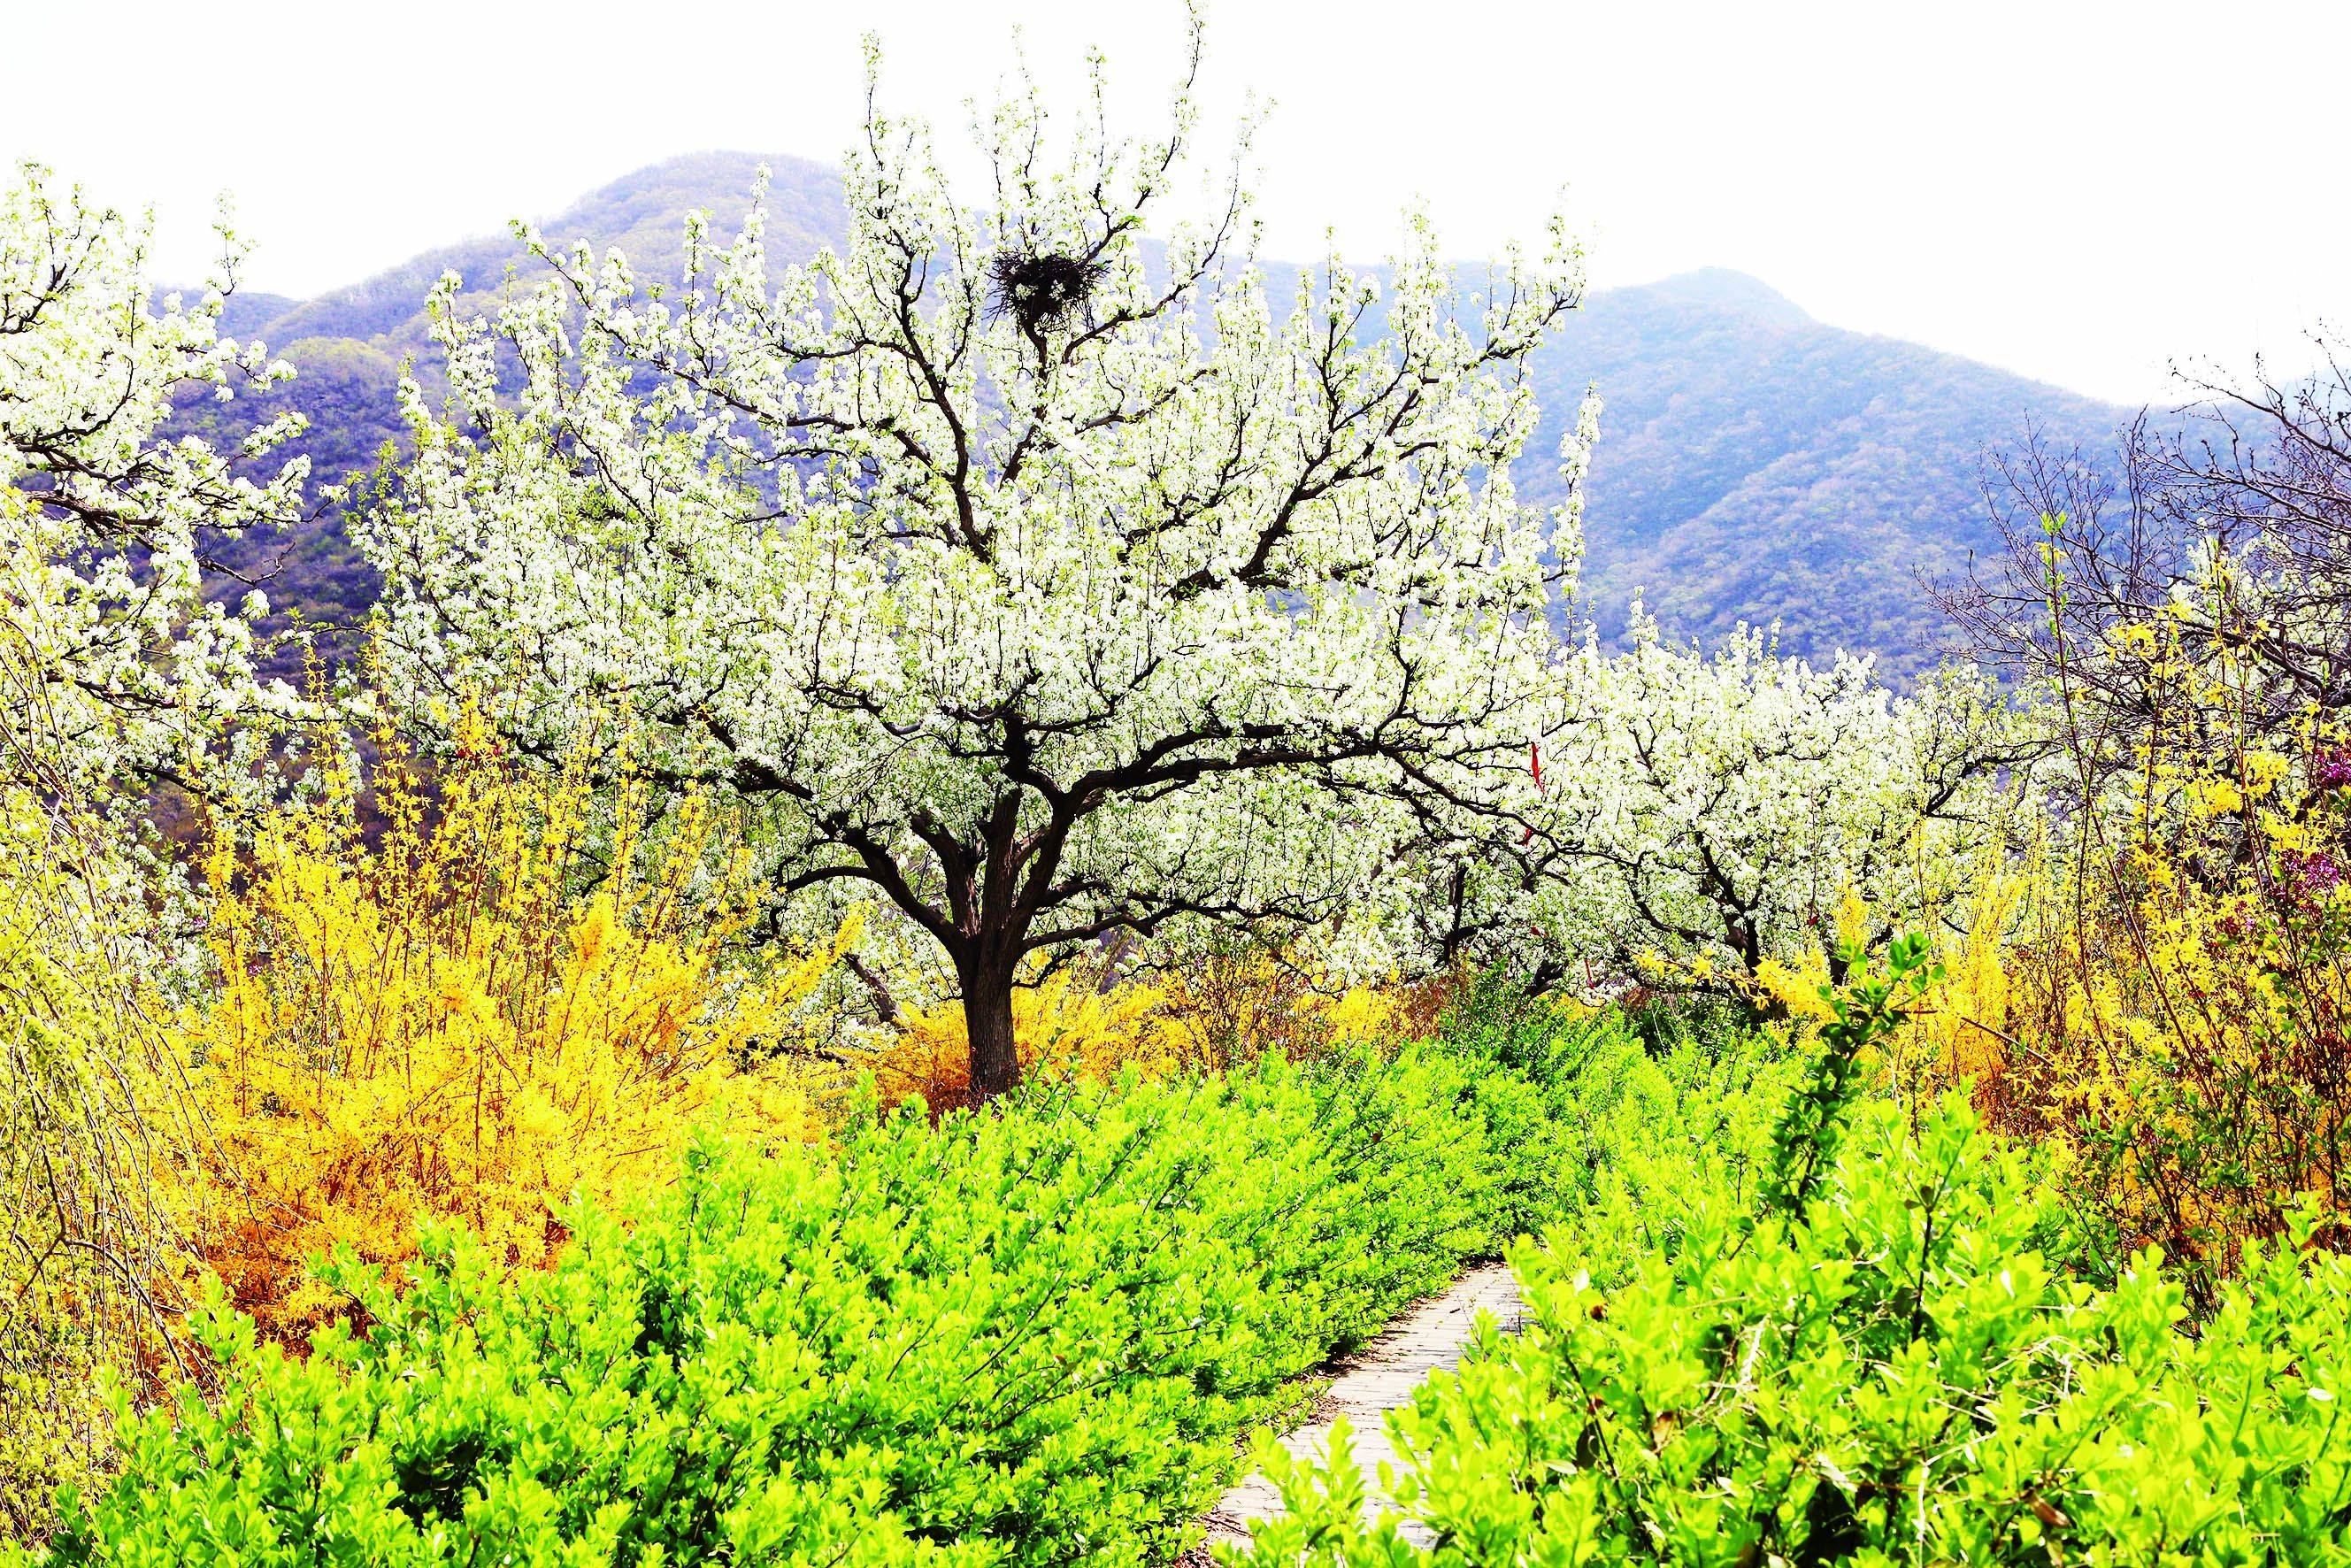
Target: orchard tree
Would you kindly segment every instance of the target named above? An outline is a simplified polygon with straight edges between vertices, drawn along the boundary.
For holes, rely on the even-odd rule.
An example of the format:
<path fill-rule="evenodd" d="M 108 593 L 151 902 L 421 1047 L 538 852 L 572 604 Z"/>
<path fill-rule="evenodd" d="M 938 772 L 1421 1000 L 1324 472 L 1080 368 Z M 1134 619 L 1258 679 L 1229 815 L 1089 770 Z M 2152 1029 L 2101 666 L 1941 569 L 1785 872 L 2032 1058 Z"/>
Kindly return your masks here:
<path fill-rule="evenodd" d="M 1827 668 L 1780 654 L 1765 632 L 1743 627 L 1711 652 L 1667 643 L 1636 604 L 1625 652 L 1611 656 L 1587 644 L 1566 683 L 1568 722 L 1554 736 L 1537 842 L 1552 858 L 1548 917 L 1578 947 L 1629 967 L 1648 953 L 1735 985 L 1770 958 L 1790 959 L 1814 944 L 1834 955 L 1835 914 L 1849 891 L 1870 899 L 1874 946 L 1914 922 L 1958 908 L 1980 866 L 1978 852 L 2001 843 L 2006 815 L 1995 771 L 2018 757 L 2012 714 L 1989 687 L 1962 670 L 1905 696 L 1877 682 L 1871 660 L 1843 653 Z"/>
<path fill-rule="evenodd" d="M 205 597 L 206 544 L 255 525 L 298 518 L 307 465 L 298 460 L 257 473 L 274 447 L 301 429 L 295 414 L 258 427 L 233 452 L 157 434 L 178 397 L 231 397 L 240 384 L 267 385 L 292 374 L 261 348 L 220 339 L 216 323 L 243 251 L 224 219 L 222 271 L 193 306 L 152 299 L 145 226 L 87 201 L 34 164 L 0 187 L 0 783 L 27 787 L 54 802 L 108 781 L 177 773 L 237 715 L 286 704 L 291 694 L 266 691 L 255 680 L 247 603 L 234 609 Z"/>
<path fill-rule="evenodd" d="M 980 1095 L 1015 1084 L 1012 991 L 1039 961 L 1200 921 L 1314 925 L 1346 910 L 1431 810 L 1478 810 L 1522 756 L 1556 653 L 1543 612 L 1579 553 L 1575 508 L 1522 506 L 1510 473 L 1536 421 L 1528 358 L 1582 291 L 1581 258 L 1556 224 L 1540 261 L 1511 256 L 1470 293 L 1452 278 L 1424 221 L 1384 277 L 1327 262 L 1277 290 L 1252 266 L 1254 233 L 1238 175 L 1208 181 L 1205 220 L 1167 212 L 1193 164 L 1197 25 L 1165 136 L 1138 142 L 1110 131 L 1101 81 L 1062 154 L 1027 82 L 977 128 L 992 183 L 972 206 L 950 190 L 922 125 L 872 111 L 844 175 L 848 233 L 841 250 L 771 272 L 758 207 L 723 247 L 691 222 L 683 281 L 642 288 L 622 256 L 531 243 L 554 276 L 486 320 L 460 319 L 453 277 L 433 300 L 451 376 L 453 420 L 403 389 L 418 453 L 400 495 L 366 529 L 386 578 L 391 685 L 445 709 L 493 691 L 517 745 L 553 754 L 590 714 L 622 704 L 666 782 L 730 791 L 761 822 L 779 898 L 863 883 L 936 944 L 956 977 Z"/>

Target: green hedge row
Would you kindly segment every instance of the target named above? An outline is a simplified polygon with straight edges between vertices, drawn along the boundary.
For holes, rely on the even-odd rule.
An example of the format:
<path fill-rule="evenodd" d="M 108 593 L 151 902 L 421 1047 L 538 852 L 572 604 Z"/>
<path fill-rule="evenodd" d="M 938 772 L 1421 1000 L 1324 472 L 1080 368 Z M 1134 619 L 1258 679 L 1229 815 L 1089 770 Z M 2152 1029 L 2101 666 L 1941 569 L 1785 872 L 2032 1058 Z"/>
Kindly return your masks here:
<path fill-rule="evenodd" d="M 1398 1500 L 1435 1539 L 1426 1548 L 1361 1521 L 1359 1480 L 1349 1469 L 1275 1464 L 1290 1512 L 1253 1542 L 1259 1560 L 1290 1568 L 1458 1565 L 1561 1568 L 1617 1563 L 1755 1564 L 2329 1564 L 2351 1560 L 2351 1262 L 2299 1234 L 2250 1252 L 2217 1314 L 2196 1323 L 2151 1249 L 2117 1279 L 2096 1278 L 2044 1173 L 1956 1102 L 1907 1119 L 1886 1103 L 1864 1103 L 1801 1217 L 1769 1214 L 1720 1165 L 1667 1146 L 1611 1173 L 1609 1191 L 1550 1237 L 1512 1255 L 1531 1307 L 1528 1332 L 1479 1345 L 1456 1375 L 1436 1377 L 1391 1424 L 1411 1469 Z"/>
<path fill-rule="evenodd" d="M 367 1332 L 323 1334 L 305 1360 L 256 1343 L 250 1324 L 215 1311 L 200 1326 L 224 1387 L 126 1425 L 120 1481 L 87 1505 L 70 1499 L 50 1563 L 1155 1563 L 1171 1557 L 1238 1467 L 1239 1435 L 1296 1396 L 1292 1381 L 1482 1254 L 1580 1202 L 1656 1092 L 1639 1044 L 1617 1023 L 1568 1027 L 1551 1015 L 1497 1007 L 1489 992 L 1465 1012 L 1455 1039 L 1377 1061 L 1263 1069 L 1218 1081 L 1031 1093 L 976 1117 L 872 1117 L 827 1154 L 696 1148 L 677 1184 L 631 1226 L 588 1211 L 554 1270 L 508 1279 L 460 1236 L 433 1237 L 419 1278 L 399 1295 L 346 1268 Z"/>

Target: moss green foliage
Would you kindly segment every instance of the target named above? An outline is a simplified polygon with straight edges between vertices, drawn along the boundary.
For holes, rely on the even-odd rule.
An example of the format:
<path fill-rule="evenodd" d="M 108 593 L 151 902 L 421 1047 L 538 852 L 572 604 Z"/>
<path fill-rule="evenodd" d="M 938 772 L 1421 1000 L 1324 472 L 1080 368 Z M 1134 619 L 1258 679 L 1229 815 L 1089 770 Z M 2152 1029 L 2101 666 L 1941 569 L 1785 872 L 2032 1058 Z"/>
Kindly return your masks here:
<path fill-rule="evenodd" d="M 295 1361 L 223 1312 L 204 1328 L 224 1390 L 129 1424 L 120 1479 L 70 1519 L 46 1563 L 1165 1563 L 1239 1465 L 1239 1438 L 1293 1403 L 1300 1375 L 1517 1231 L 1531 1324 L 1510 1337 L 1485 1324 L 1458 1375 L 1438 1374 L 1393 1421 L 1410 1467 L 1394 1491 L 1434 1543 L 1363 1520 L 1363 1476 L 1260 1450 L 1290 1511 L 1259 1529 L 1252 1552 L 1276 1564 L 2308 1563 L 2350 1561 L 2351 1261 L 2307 1246 L 2315 1219 L 2248 1258 L 2210 1317 L 2189 1325 L 2184 1293 L 2151 1250 L 2111 1278 L 2095 1269 L 2034 1155 L 1986 1132 L 1963 1100 L 1906 1111 L 1860 1091 L 1870 1053 L 1917 991 L 1924 948 L 1908 943 L 1852 977 L 1817 1050 L 1797 1058 L 1715 1030 L 1654 1050 L 1620 1017 L 1581 1019 L 1487 979 L 1461 998 L 1436 1040 L 1400 1054 L 1094 1092 L 1037 1089 L 976 1116 L 867 1115 L 829 1152 L 699 1146 L 674 1187 L 632 1224 L 585 1210 L 559 1268 L 514 1279 L 455 1234 L 434 1238 L 422 1275 L 402 1293 L 348 1271 L 361 1334 L 336 1329 Z"/>
<path fill-rule="evenodd" d="M 508 1279 L 468 1240 L 438 1235 L 404 1294 L 346 1270 L 365 1333 L 329 1332 L 303 1362 L 257 1343 L 250 1323 L 216 1311 L 201 1330 L 225 1385 L 216 1404 L 190 1396 L 125 1428 L 120 1481 L 71 1518 L 51 1563 L 756 1562 L 1022 1563 L 1165 1562 L 1239 1465 L 1238 1434 L 1294 1399 L 1293 1379 L 1448 1279 L 1465 1255 L 1491 1254 L 1521 1222 L 1553 1219 L 1580 1199 L 1656 1088 L 1638 1043 L 1620 1025 L 1565 1025 L 1526 1011 L 1393 1061 L 1265 1067 L 1204 1082 L 1033 1092 L 980 1115 L 873 1117 L 828 1153 L 700 1147 L 674 1188 L 632 1226 L 587 1211 L 556 1270 Z"/>
<path fill-rule="evenodd" d="M 1660 1040 L 1646 1022 L 1612 1010 L 1586 1017 L 1526 995 L 1506 974 L 1482 975 L 1448 1011 L 1438 1030 L 1439 1048 L 1473 1067 L 1473 1097 L 1489 1149 L 1489 1163 L 1500 1237 L 1532 1235 L 1630 1181 L 1674 1180 L 1692 1166 L 1716 1168 L 1742 1194 L 1752 1191 L 1767 1158 L 1771 1110 L 1784 1098 L 1795 1067 L 1772 1043 L 1747 1031 L 1723 1029 L 1716 1017 Z"/>
<path fill-rule="evenodd" d="M 1514 1252 L 1532 1325 L 1507 1340 L 1488 1331 L 1457 1375 L 1438 1375 L 1393 1422 L 1412 1469 L 1395 1495 L 1436 1538 L 1428 1549 L 1361 1520 L 1363 1480 L 1343 1459 L 1327 1469 L 1267 1455 L 1290 1510 L 1254 1541 L 1261 1560 L 1283 1564 L 1892 1563 L 2318 1563 L 2351 1561 L 2351 1438 L 2340 1414 L 2351 1375 L 2351 1261 L 2301 1244 L 2252 1249 L 2213 1317 L 2183 1333 L 2187 1298 L 2151 1250 L 2102 1288 L 2079 1270 L 2064 1212 L 2027 1154 L 1984 1132 L 1962 1100 L 1907 1118 L 1883 1101 L 1855 1101 L 1834 1049 L 1824 1051 L 1767 1142 L 1771 1175 L 1759 1197 L 1720 1155 L 1738 1135 L 1693 1145 L 1661 1137 L 1625 1159 L 1549 1242 Z M 1902 956 L 1848 988 L 1840 1022 L 1866 1034 L 1918 968 Z"/>

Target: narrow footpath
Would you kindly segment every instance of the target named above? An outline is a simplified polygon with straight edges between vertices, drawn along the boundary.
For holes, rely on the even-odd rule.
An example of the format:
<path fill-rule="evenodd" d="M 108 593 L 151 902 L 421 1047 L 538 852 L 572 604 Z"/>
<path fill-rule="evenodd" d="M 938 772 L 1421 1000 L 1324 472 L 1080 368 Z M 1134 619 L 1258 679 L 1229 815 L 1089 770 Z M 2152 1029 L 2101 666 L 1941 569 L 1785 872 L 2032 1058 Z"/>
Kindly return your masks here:
<path fill-rule="evenodd" d="M 1408 1405 L 1414 1392 L 1432 1372 L 1458 1365 L 1480 1309 L 1491 1313 L 1507 1333 L 1520 1328 L 1524 1305 L 1509 1266 L 1497 1262 L 1470 1270 L 1441 1294 L 1424 1301 L 1343 1364 L 1343 1369 L 1314 1407 L 1311 1418 L 1280 1440 L 1291 1455 L 1326 1460 L 1331 1426 L 1343 1416 L 1352 1429 L 1354 1461 L 1366 1480 L 1365 1518 L 1375 1518 L 1390 1502 L 1378 1485 L 1380 1465 L 1399 1463 L 1383 1418 L 1388 1410 Z M 1249 1522 L 1274 1517 L 1281 1511 L 1279 1491 L 1261 1473 L 1254 1473 L 1229 1490 L 1206 1519 L 1206 1545 L 1247 1544 Z M 1400 1533 L 1425 1543 L 1424 1531 L 1415 1521 L 1403 1521 Z"/>

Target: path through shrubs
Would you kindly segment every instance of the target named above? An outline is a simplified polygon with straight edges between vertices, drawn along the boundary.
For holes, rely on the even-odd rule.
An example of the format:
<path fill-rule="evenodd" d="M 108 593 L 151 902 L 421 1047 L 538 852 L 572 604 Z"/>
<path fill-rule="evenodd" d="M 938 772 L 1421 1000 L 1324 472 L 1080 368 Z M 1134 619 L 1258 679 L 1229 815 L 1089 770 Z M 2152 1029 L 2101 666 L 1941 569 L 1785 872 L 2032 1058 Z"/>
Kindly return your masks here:
<path fill-rule="evenodd" d="M 1480 1312 L 1507 1333 L 1520 1328 L 1525 1303 L 1510 1266 L 1490 1261 L 1469 1269 L 1444 1292 L 1414 1309 L 1354 1356 L 1317 1402 L 1311 1418 L 1280 1439 L 1280 1448 L 1295 1458 L 1326 1461 L 1334 1425 L 1343 1421 L 1354 1435 L 1353 1460 L 1366 1482 L 1365 1521 L 1394 1506 L 1377 1484 L 1380 1465 L 1400 1460 L 1385 1429 L 1385 1413 L 1409 1406 L 1432 1372 L 1456 1368 L 1472 1342 Z M 1205 1563 L 1216 1545 L 1247 1546 L 1250 1525 L 1281 1511 L 1281 1491 L 1269 1477 L 1258 1471 L 1228 1490 L 1207 1519 L 1206 1541 L 1193 1560 Z M 1427 1531 L 1416 1521 L 1406 1521 L 1406 1536 L 1424 1541 Z"/>

